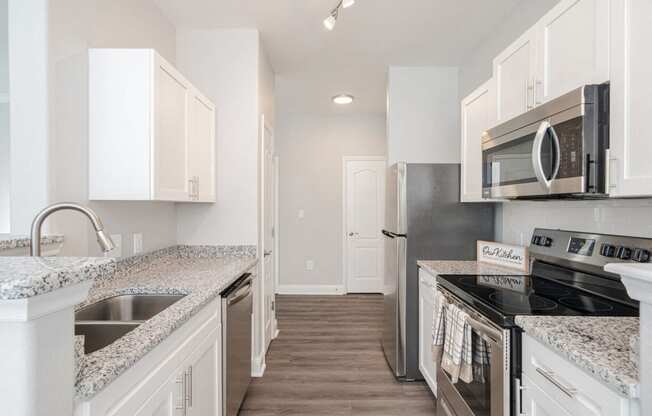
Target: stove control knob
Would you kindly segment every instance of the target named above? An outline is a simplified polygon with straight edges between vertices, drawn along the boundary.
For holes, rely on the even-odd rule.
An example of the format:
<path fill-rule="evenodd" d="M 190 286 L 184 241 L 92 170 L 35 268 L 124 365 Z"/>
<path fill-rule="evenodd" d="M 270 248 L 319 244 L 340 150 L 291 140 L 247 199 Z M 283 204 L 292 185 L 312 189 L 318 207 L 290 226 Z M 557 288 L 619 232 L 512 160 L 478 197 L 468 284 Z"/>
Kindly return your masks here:
<path fill-rule="evenodd" d="M 540 243 L 540 245 L 547 247 L 551 247 L 553 240 L 549 237 L 542 237 Z"/>
<path fill-rule="evenodd" d="M 534 236 L 533 237 L 531 243 L 533 245 L 540 245 L 541 237 L 536 235 Z"/>
<path fill-rule="evenodd" d="M 636 248 L 633 253 L 632 260 L 643 263 L 649 262 L 651 255 L 650 251 L 644 249 Z"/>
<path fill-rule="evenodd" d="M 628 260 L 631 258 L 632 254 L 632 249 L 627 247 L 622 246 L 617 249 L 617 257 L 622 260 Z"/>
<path fill-rule="evenodd" d="M 602 244 L 600 252 L 601 255 L 605 257 L 615 257 L 616 253 L 616 247 L 610 244 Z"/>

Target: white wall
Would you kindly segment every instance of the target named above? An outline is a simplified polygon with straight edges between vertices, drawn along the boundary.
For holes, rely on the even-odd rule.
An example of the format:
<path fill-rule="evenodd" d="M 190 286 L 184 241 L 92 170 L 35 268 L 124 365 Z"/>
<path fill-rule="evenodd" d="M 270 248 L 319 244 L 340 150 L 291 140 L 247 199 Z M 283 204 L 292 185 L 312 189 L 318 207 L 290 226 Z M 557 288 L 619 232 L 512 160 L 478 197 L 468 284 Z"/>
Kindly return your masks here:
<path fill-rule="evenodd" d="M 178 67 L 204 93 L 215 102 L 217 109 L 217 203 L 202 205 L 179 205 L 177 209 L 178 223 L 178 242 L 184 244 L 258 244 L 258 210 L 258 85 L 259 33 L 253 29 L 226 29 L 222 30 L 179 30 L 177 38 L 177 51 Z"/>
<path fill-rule="evenodd" d="M 10 230 L 10 147 L 9 124 L 9 103 L 3 103 L 0 97 L 0 233 L 8 233 Z M 0 96 L 9 91 L 8 64 L 8 22 L 7 18 L 8 10 L 8 0 L 0 0 Z"/>
<path fill-rule="evenodd" d="M 607 201 L 517 201 L 498 204 L 500 208 L 496 210 L 496 240 L 517 244 L 528 244 L 535 227 L 557 228 L 593 232 L 652 237 L 652 223 L 650 219 L 652 200 L 609 200 Z M 503 23 L 496 28 L 492 35 L 479 45 L 475 52 L 470 55 L 469 61 L 460 67 L 460 99 L 492 76 L 492 59 L 556 4 L 559 0 L 538 0 L 521 3 Z"/>
<path fill-rule="evenodd" d="M 390 67 L 388 83 L 387 142 L 387 156 L 390 164 L 400 161 L 415 163 L 460 163 L 458 68 L 453 67 Z"/>
<path fill-rule="evenodd" d="M 342 157 L 360 155 L 381 156 L 386 154 L 385 127 L 386 122 L 384 114 L 321 115 L 282 113 L 284 103 L 277 103 L 276 151 L 280 158 L 279 199 L 280 273 L 280 293 L 290 286 L 298 286 L 314 293 L 333 293 L 334 286 L 343 286 L 342 265 Z M 313 271 L 305 271 L 305 261 L 310 259 L 316 263 Z M 302 219 L 298 218 L 298 210 L 304 210 L 306 216 Z M 283 89 L 285 84 L 277 83 L 277 89 Z"/>
<path fill-rule="evenodd" d="M 88 202 L 88 117 L 87 82 L 88 78 L 87 49 L 95 47 L 155 48 L 168 60 L 175 62 L 176 29 L 149 0 L 51 0 L 49 12 L 50 50 L 50 108 L 51 118 L 49 164 L 50 201 L 77 201 L 90 206 L 100 215 L 108 232 L 112 234 L 121 233 L 123 240 L 123 255 L 130 255 L 132 233 L 143 232 L 144 248 L 147 251 L 176 244 L 176 211 L 173 203 L 123 202 Z M 64 248 L 65 254 L 75 255 L 98 254 L 99 249 L 86 219 L 75 213 L 57 213 L 52 218 L 52 231 L 65 234 L 66 242 Z"/>

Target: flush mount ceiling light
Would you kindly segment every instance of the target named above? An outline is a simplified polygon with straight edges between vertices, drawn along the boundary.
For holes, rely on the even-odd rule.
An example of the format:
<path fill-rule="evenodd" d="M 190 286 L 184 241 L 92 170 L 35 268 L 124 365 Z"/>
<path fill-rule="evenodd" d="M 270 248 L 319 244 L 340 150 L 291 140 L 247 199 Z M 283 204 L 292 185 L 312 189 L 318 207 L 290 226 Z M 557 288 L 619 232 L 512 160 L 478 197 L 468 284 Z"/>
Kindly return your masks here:
<path fill-rule="evenodd" d="M 354 101 L 354 97 L 351 95 L 345 94 L 342 94 L 332 97 L 333 102 L 337 104 L 343 105 L 350 104 Z"/>
<path fill-rule="evenodd" d="M 348 8 L 355 4 L 355 0 L 340 0 L 338 4 L 331 11 L 329 15 L 323 22 L 324 26 L 327 30 L 332 31 L 335 26 L 340 13 L 341 9 Z"/>

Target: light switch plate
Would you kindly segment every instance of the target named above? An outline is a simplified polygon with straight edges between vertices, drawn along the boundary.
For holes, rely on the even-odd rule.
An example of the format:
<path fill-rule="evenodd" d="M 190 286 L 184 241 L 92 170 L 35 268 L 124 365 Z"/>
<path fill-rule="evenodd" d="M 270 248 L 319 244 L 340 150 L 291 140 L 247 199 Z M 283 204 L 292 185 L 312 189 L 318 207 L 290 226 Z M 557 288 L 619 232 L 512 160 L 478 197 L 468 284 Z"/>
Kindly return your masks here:
<path fill-rule="evenodd" d="M 307 271 L 311 271 L 314 270 L 314 266 L 315 266 L 314 260 L 307 260 L 306 263 L 306 269 Z"/>
<path fill-rule="evenodd" d="M 298 218 L 301 219 L 305 218 L 305 210 L 301 209 L 298 212 Z"/>
<path fill-rule="evenodd" d="M 134 233 L 133 236 L 133 254 L 139 254 L 143 252 L 143 234 L 141 233 Z"/>

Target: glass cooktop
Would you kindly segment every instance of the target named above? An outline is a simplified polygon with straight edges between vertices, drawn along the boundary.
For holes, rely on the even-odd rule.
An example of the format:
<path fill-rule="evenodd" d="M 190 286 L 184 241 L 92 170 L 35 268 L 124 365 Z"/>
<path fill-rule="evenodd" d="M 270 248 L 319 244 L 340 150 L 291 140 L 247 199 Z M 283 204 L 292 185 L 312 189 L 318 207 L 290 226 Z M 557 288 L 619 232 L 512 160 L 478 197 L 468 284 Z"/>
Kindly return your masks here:
<path fill-rule="evenodd" d="M 638 309 L 634 307 L 567 285 L 543 277 L 529 276 L 503 275 L 440 275 L 437 280 L 439 284 L 462 300 L 481 310 L 491 319 L 502 326 L 510 326 L 514 324 L 514 317 L 520 315 L 611 316 L 638 316 Z"/>

